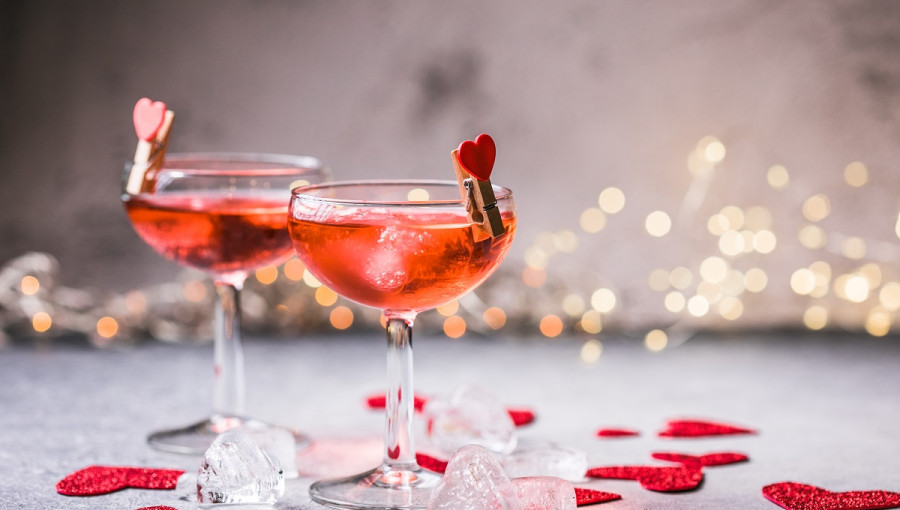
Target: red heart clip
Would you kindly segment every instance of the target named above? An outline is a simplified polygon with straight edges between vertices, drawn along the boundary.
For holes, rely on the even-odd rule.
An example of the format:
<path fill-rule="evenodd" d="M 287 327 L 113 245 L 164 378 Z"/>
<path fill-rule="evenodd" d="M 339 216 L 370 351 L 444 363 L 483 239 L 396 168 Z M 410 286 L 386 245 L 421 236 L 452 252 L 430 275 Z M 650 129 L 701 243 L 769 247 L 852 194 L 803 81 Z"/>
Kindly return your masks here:
<path fill-rule="evenodd" d="M 863 491 L 833 492 L 810 485 L 794 482 L 781 482 L 766 486 L 762 490 L 764 496 L 771 501 L 788 510 L 870 510 L 894 508 L 900 508 L 900 493 L 884 491 Z"/>
<path fill-rule="evenodd" d="M 167 107 L 163 102 L 155 101 L 145 97 L 138 100 L 134 107 L 133 116 L 133 120 L 136 133 L 140 140 L 149 141 L 153 140 L 156 136 L 163 124 Z"/>
<path fill-rule="evenodd" d="M 703 480 L 703 474 L 700 466 L 692 465 L 682 465 L 677 467 L 639 466 L 621 466 L 599 467 L 592 468 L 587 471 L 586 476 L 591 478 L 624 479 L 637 480 L 645 489 L 660 492 L 678 492 L 690 490 L 697 488 Z"/>
<path fill-rule="evenodd" d="M 127 488 L 135 488 L 167 490 L 176 488 L 178 478 L 185 472 L 181 470 L 107 466 L 91 466 L 70 474 L 56 484 L 56 489 L 59 494 L 71 496 L 88 496 L 105 494 Z"/>
<path fill-rule="evenodd" d="M 754 434 L 757 432 L 751 429 L 727 424 L 701 420 L 671 420 L 667 422 L 667 428 L 659 433 L 659 437 L 680 438 L 692 437 L 690 438 L 724 435 L 749 434 Z"/>
<path fill-rule="evenodd" d="M 458 149 L 459 159 L 464 169 L 470 174 L 479 180 L 484 181 L 489 180 L 493 167 L 496 155 L 496 148 L 493 140 L 488 134 L 481 134 L 473 141 L 465 141 L 461 143 Z"/>
<path fill-rule="evenodd" d="M 622 499 L 621 495 L 613 493 L 599 491 L 590 489 L 575 487 L 576 501 L 576 506 L 584 506 Z"/>

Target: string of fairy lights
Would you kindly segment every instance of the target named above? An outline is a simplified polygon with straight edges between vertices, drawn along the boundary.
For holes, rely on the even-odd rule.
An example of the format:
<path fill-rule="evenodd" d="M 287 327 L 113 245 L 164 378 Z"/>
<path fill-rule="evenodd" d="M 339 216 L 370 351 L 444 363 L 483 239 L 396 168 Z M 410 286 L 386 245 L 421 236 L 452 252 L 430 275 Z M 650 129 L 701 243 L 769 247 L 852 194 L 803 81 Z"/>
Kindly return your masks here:
<path fill-rule="evenodd" d="M 690 181 L 678 211 L 635 211 L 622 188 L 605 187 L 577 219 L 577 228 L 540 232 L 524 250 L 522 260 L 507 260 L 494 276 L 473 292 L 430 313 L 421 314 L 416 325 L 420 334 L 441 334 L 454 339 L 469 334 L 516 333 L 551 339 L 566 335 L 582 337 L 581 359 L 590 365 L 602 357 L 602 332 L 621 332 L 642 338 L 646 349 L 656 352 L 677 345 L 702 329 L 759 328 L 757 308 L 771 306 L 772 295 L 787 290 L 798 313 L 776 326 L 863 331 L 878 337 L 890 334 L 900 308 L 900 283 L 897 258 L 900 216 L 893 220 L 895 237 L 889 240 L 868 239 L 829 229 L 825 220 L 834 214 L 828 193 L 805 193 L 784 165 L 774 164 L 759 174 L 771 192 L 784 194 L 789 188 L 802 197 L 797 204 L 798 217 L 777 217 L 767 205 L 723 204 L 708 216 L 697 213 L 712 200 L 708 190 L 728 152 L 720 139 L 710 136 L 700 139 L 685 159 Z M 211 338 L 215 291 L 202 273 L 186 270 L 176 280 L 120 294 L 59 285 L 59 265 L 50 254 L 28 253 L 0 267 L 0 346 L 20 338 L 44 343 L 66 335 L 82 335 L 99 347 L 134 343 L 150 337 L 165 341 L 201 341 Z M 315 279 L 296 258 L 278 267 L 263 267 L 249 277 L 242 296 L 245 332 L 293 338 L 311 333 L 373 330 L 383 319 L 378 312 L 345 300 Z M 642 281 L 619 281 L 607 274 L 597 279 L 610 284 L 587 288 L 589 278 L 571 282 L 559 275 L 567 256 L 585 250 L 615 222 L 629 214 L 643 219 L 641 232 L 628 232 L 676 242 L 701 230 L 708 237 L 710 250 L 694 249 L 689 263 L 665 267 L 647 267 Z M 856 160 L 844 167 L 843 184 L 851 188 L 865 188 L 870 182 L 868 167 Z M 795 259 L 776 255 L 786 245 L 804 251 L 813 262 L 783 269 Z M 637 316 L 628 296 L 631 291 L 652 297 L 642 303 L 644 320 Z M 795 237 L 788 236 L 778 223 L 795 226 Z M 779 276 L 771 267 L 779 267 L 787 277 Z"/>

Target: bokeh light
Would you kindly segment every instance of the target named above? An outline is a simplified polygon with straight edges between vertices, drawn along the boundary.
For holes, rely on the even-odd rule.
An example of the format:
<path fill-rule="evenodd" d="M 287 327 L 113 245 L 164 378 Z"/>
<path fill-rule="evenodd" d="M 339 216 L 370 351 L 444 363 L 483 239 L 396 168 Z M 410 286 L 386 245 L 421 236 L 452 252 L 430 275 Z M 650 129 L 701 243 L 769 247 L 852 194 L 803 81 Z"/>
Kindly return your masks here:
<path fill-rule="evenodd" d="M 601 191 L 598 200 L 598 204 L 603 212 L 610 214 L 614 214 L 620 212 L 624 207 L 626 202 L 626 198 L 622 190 L 616 187 L 609 187 Z"/>
<path fill-rule="evenodd" d="M 35 276 L 27 275 L 22 278 L 20 282 L 20 286 L 21 292 L 25 295 L 33 295 L 37 293 L 40 288 L 40 284 L 39 280 Z"/>
<path fill-rule="evenodd" d="M 588 339 L 582 346 L 580 350 L 580 358 L 582 362 L 589 364 L 594 364 L 600 359 L 603 349 L 602 343 L 595 339 Z"/>
<path fill-rule="evenodd" d="M 539 328 L 541 332 L 545 337 L 552 338 L 556 337 L 562 333 L 564 325 L 560 317 L 549 313 L 540 320 Z"/>
<path fill-rule="evenodd" d="M 666 348 L 668 341 L 668 335 L 663 330 L 655 329 L 648 332 L 645 336 L 644 343 L 646 348 L 652 352 L 659 352 Z"/>
<path fill-rule="evenodd" d="M 330 311 L 329 318 L 329 322 L 335 329 L 342 330 L 348 329 L 353 324 L 354 318 L 354 314 L 348 307 L 342 306 L 337 306 Z"/>
<path fill-rule="evenodd" d="M 465 334 L 466 330 L 466 323 L 464 319 L 456 314 L 445 318 L 443 325 L 443 333 L 450 338 L 459 338 Z"/>
<path fill-rule="evenodd" d="M 483 312 L 482 318 L 489 327 L 494 330 L 498 330 L 504 327 L 507 319 L 506 314 L 500 307 L 489 307 Z"/>
<path fill-rule="evenodd" d="M 776 190 L 785 190 L 789 185 L 790 179 L 788 170 L 782 165 L 772 165 L 767 172 L 767 181 L 770 187 Z"/>
<path fill-rule="evenodd" d="M 268 285 L 273 283 L 277 280 L 278 272 L 277 267 L 273 266 L 266 266 L 256 270 L 255 275 L 256 279 L 263 285 Z"/>
<path fill-rule="evenodd" d="M 118 331 L 118 322 L 113 317 L 105 316 L 97 320 L 96 327 L 97 334 L 103 338 L 112 338 Z"/>
<path fill-rule="evenodd" d="M 856 161 L 847 165 L 844 170 L 844 180 L 850 187 L 858 188 L 866 185 L 869 179 L 869 173 L 867 167 L 862 162 Z"/>
<path fill-rule="evenodd" d="M 331 289 L 323 285 L 316 288 L 314 297 L 316 302 L 320 305 L 324 307 L 332 306 L 337 302 L 338 298 L 338 294 Z"/>
<path fill-rule="evenodd" d="M 672 223 L 671 219 L 667 213 L 658 210 L 652 212 L 646 217 L 645 226 L 647 233 L 654 237 L 662 237 L 669 233 L 671 229 Z"/>
<path fill-rule="evenodd" d="M 36 312 L 32 317 L 32 327 L 36 332 L 41 333 L 48 331 L 52 325 L 52 320 L 49 314 L 45 312 Z"/>

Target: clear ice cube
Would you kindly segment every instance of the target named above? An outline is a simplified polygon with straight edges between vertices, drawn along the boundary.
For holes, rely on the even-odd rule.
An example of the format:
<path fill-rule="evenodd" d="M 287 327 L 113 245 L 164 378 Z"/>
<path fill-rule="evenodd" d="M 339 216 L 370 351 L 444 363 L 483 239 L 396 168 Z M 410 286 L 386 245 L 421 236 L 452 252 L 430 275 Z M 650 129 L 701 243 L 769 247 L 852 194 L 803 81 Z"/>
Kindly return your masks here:
<path fill-rule="evenodd" d="M 296 478 L 298 475 L 297 464 L 297 450 L 296 441 L 294 435 L 287 430 L 275 427 L 246 427 L 241 430 L 253 439 L 256 444 L 264 451 L 279 461 L 284 474 L 285 478 Z"/>
<path fill-rule="evenodd" d="M 518 498 L 515 487 L 492 454 L 484 448 L 476 445 L 469 445 L 461 448 L 451 457 L 442 479 L 433 490 L 428 503 L 428 510 L 520 510 Z"/>
<path fill-rule="evenodd" d="M 511 481 L 516 489 L 521 510 L 575 510 L 577 506 L 576 495 L 573 485 L 568 481 L 554 477 L 538 476 L 532 477 L 515 478 Z"/>
<path fill-rule="evenodd" d="M 548 442 L 520 442 L 516 449 L 510 454 L 502 459 L 502 464 L 508 476 L 512 478 L 540 476 L 556 477 L 571 481 L 583 480 L 588 468 L 588 459 L 585 452 Z"/>
<path fill-rule="evenodd" d="M 259 447 L 250 436 L 238 429 L 226 432 L 217 437 L 204 455 L 197 477 L 197 500 L 202 503 L 275 503 L 284 493 L 284 475 L 278 460 L 272 457 Z"/>
<path fill-rule="evenodd" d="M 517 435 L 515 425 L 506 408 L 493 395 L 476 386 L 465 385 L 456 389 L 448 399 L 434 399 L 427 404 L 425 411 L 427 418 L 427 435 L 433 444 L 446 453 L 454 452 L 465 445 L 474 444 L 482 446 L 494 452 L 505 454 L 513 451 L 517 443 Z"/>

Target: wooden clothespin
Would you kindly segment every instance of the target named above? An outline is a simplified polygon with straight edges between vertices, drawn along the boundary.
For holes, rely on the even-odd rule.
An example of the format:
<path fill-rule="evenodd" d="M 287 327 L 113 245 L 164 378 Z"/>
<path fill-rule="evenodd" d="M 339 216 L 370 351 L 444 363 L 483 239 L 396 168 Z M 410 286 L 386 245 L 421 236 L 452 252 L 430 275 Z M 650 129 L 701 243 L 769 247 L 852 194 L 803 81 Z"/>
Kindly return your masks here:
<path fill-rule="evenodd" d="M 505 230 L 497 203 L 489 177 L 492 171 L 496 153 L 496 148 L 493 140 L 488 134 L 481 134 L 473 141 L 464 141 L 451 155 L 460 189 L 461 196 L 466 202 L 469 218 L 473 223 L 480 224 L 490 237 L 498 237 L 504 234 Z"/>
<path fill-rule="evenodd" d="M 152 189 L 153 178 L 155 174 L 162 166 L 168 143 L 171 127 L 174 117 L 174 112 L 168 109 L 163 102 L 142 98 L 135 105 L 133 115 L 134 127 L 139 140 L 135 152 L 132 169 L 126 187 L 126 191 L 131 194 L 135 194 Z"/>

